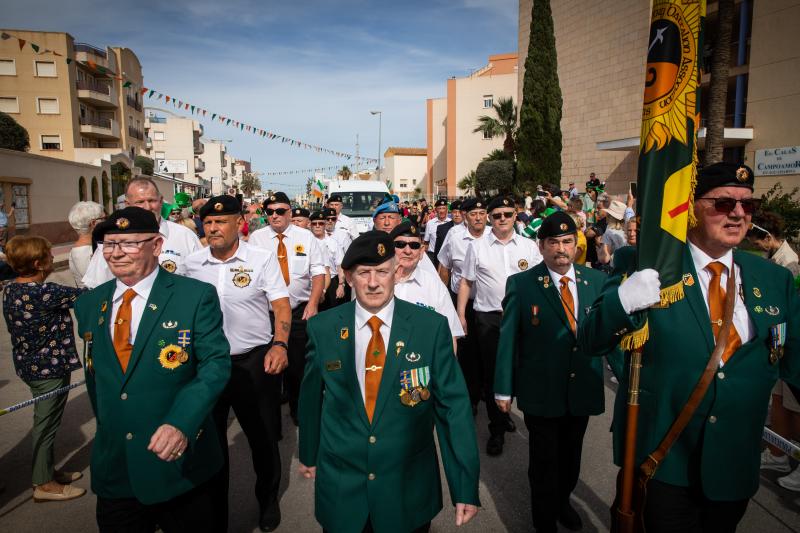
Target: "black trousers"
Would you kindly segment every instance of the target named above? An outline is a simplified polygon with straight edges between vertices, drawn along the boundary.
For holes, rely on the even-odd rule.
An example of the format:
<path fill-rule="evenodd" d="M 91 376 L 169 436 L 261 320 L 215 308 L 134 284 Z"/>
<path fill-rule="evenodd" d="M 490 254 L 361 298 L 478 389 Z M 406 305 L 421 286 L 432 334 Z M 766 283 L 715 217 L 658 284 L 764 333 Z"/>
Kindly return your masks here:
<path fill-rule="evenodd" d="M 215 506 L 220 506 L 213 497 L 212 482 L 206 482 L 168 501 L 150 505 L 146 505 L 134 498 L 127 499 L 110 499 L 98 497 L 96 507 L 96 518 L 100 533 L 154 533 L 157 524 L 164 533 L 216 532 L 213 522 L 215 515 Z"/>
<path fill-rule="evenodd" d="M 431 523 L 429 522 L 408 533 L 429 533 Z M 368 517 L 368 520 L 361 533 L 374 533 L 374 530 L 372 526 L 371 522 Z M 329 533 L 328 530 L 323 530 L 323 533 Z"/>
<path fill-rule="evenodd" d="M 351 299 L 350 287 L 345 282 L 344 285 L 345 291 L 343 299 L 337 299 L 335 295 L 339 284 L 337 273 L 332 273 L 331 282 L 328 288 L 325 292 L 325 296 L 323 301 L 320 305 L 320 311 L 330 309 L 342 304 L 350 301 Z"/>
<path fill-rule="evenodd" d="M 500 325 L 502 317 L 501 312 L 488 312 L 474 311 L 475 319 L 475 326 L 474 330 L 477 334 L 477 340 L 482 377 L 482 391 L 487 410 L 489 421 L 489 429 L 491 436 L 504 435 L 509 414 L 501 412 L 495 403 L 493 386 L 496 363 L 497 348 L 499 340 Z"/>
<path fill-rule="evenodd" d="M 531 488 L 532 522 L 537 533 L 553 532 L 557 530 L 557 520 L 563 508 L 568 504 L 569 496 L 575 488 L 579 477 L 583 440 L 588 423 L 588 416 L 539 417 L 525 414 L 524 420 L 529 432 L 529 464 L 528 475 Z"/>
<path fill-rule="evenodd" d="M 284 373 L 284 386 L 289 398 L 290 411 L 294 417 L 297 413 L 299 393 L 304 371 L 307 340 L 306 321 L 302 319 L 303 314 L 306 308 L 307 302 L 303 302 L 292 310 L 292 319 L 290 335 L 288 343 L 288 367 Z"/>
<path fill-rule="evenodd" d="M 280 406 L 280 376 L 264 373 L 263 360 L 270 346 L 265 344 L 239 356 L 233 356 L 230 380 L 213 410 L 213 414 L 225 460 L 223 468 L 214 479 L 215 496 L 220 511 L 215 522 L 215 531 L 227 531 L 228 509 L 229 459 L 227 437 L 227 423 L 229 412 L 232 408 L 247 439 L 251 452 L 253 467 L 256 474 L 255 495 L 262 511 L 277 498 L 281 475 L 281 462 L 278 444 L 278 430 L 275 426 L 274 409 Z"/>
<path fill-rule="evenodd" d="M 734 533 L 747 508 L 750 499 L 732 501 L 713 501 L 706 498 L 699 487 L 681 487 L 654 480 L 648 482 L 644 516 L 646 530 L 651 533 Z"/>
<path fill-rule="evenodd" d="M 458 339 L 457 344 L 458 351 L 457 356 L 465 380 L 472 405 L 477 407 L 482 395 L 482 373 L 481 362 L 479 356 L 478 335 L 476 327 L 475 314 L 473 307 L 474 300 L 469 300 L 466 309 L 465 317 L 467 324 L 467 335 Z M 457 295 L 451 291 L 450 293 L 454 303 L 457 307 Z"/>

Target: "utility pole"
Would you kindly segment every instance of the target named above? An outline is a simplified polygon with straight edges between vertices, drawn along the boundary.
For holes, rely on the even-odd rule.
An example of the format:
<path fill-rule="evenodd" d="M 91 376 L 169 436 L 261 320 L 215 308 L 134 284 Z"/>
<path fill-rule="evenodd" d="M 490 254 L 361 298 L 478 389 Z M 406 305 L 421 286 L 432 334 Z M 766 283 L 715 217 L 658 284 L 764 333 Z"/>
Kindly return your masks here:
<path fill-rule="evenodd" d="M 356 136 L 355 155 L 355 169 L 354 173 L 358 175 L 359 167 L 360 156 L 359 149 L 359 135 L 357 132 Z"/>
<path fill-rule="evenodd" d="M 382 148 L 381 144 L 382 124 L 382 111 L 369 111 L 373 116 L 378 114 L 379 118 L 379 124 L 378 147 L 378 156 L 377 173 L 377 177 L 378 181 L 381 181 L 381 156 L 382 156 L 381 152 Z"/>

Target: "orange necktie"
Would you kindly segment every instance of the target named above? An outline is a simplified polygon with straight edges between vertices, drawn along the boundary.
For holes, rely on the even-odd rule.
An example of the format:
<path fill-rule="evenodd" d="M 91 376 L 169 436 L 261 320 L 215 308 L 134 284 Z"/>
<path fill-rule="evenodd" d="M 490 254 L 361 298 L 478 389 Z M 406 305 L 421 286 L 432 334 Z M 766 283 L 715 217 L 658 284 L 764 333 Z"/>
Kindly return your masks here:
<path fill-rule="evenodd" d="M 372 335 L 368 345 L 365 360 L 365 405 L 369 421 L 372 422 L 386 355 L 384 341 L 380 332 L 380 328 L 383 323 L 377 316 L 373 316 L 367 321 L 372 331 Z"/>
<path fill-rule="evenodd" d="M 723 263 L 716 261 L 709 264 L 706 268 L 711 274 L 708 290 L 708 296 L 709 310 L 714 338 L 718 340 L 723 320 L 724 308 L 726 291 L 721 287 L 721 276 L 726 267 Z M 722 359 L 724 364 L 741 345 L 741 339 L 732 323 L 731 323 L 729 336 L 725 351 L 723 352 Z"/>
<path fill-rule="evenodd" d="M 289 269 L 288 265 L 287 250 L 285 245 L 283 242 L 285 235 L 281 233 L 278 233 L 277 236 L 279 240 L 279 243 L 277 247 L 277 251 L 278 259 L 279 263 L 285 283 L 288 286 L 290 283 Z"/>
<path fill-rule="evenodd" d="M 571 292 L 569 288 L 569 279 L 567 276 L 563 276 L 560 280 L 560 290 L 562 303 L 571 328 L 574 334 L 576 331 L 576 320 L 574 314 L 575 303 Z"/>
<path fill-rule="evenodd" d="M 114 324 L 113 345 L 123 372 L 125 374 L 129 361 L 133 347 L 130 343 L 132 308 L 131 303 L 137 294 L 134 290 L 129 288 L 124 292 L 122 304 L 118 310 Z"/>

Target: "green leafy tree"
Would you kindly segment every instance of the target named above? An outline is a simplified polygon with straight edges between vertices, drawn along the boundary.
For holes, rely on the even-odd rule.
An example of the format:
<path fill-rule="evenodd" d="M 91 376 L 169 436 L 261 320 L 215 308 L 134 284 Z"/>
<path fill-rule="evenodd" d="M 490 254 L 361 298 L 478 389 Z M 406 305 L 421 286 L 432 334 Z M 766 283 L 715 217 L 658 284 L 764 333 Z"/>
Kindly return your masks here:
<path fill-rule="evenodd" d="M 561 161 L 562 139 L 560 124 L 562 113 L 562 99 L 557 70 L 557 58 L 553 22 L 549 0 L 537 0 L 533 2 L 529 45 L 526 59 L 523 86 L 523 99 L 520 111 L 520 125 L 517 137 L 517 174 L 520 185 L 527 188 L 544 183 L 561 183 Z"/>
<path fill-rule="evenodd" d="M 476 171 L 472 170 L 466 175 L 457 183 L 457 187 L 465 192 L 465 194 L 470 195 L 474 194 L 477 186 Z"/>
<path fill-rule="evenodd" d="M 484 157 L 481 161 L 513 161 L 513 157 L 509 156 L 507 152 L 504 150 L 495 149 Z"/>
<path fill-rule="evenodd" d="M 240 183 L 239 187 L 242 192 L 244 196 L 248 197 L 252 196 L 253 192 L 261 189 L 261 185 L 260 180 L 254 173 L 248 172 L 244 172 Z"/>
<path fill-rule="evenodd" d="M 492 104 L 497 118 L 486 115 L 480 116 L 478 119 L 479 125 L 472 131 L 476 133 L 480 132 L 489 138 L 504 137 L 503 151 L 512 159 L 515 153 L 515 144 L 514 137 L 517 124 L 517 120 L 518 110 L 511 97 L 500 97 L 498 103 Z"/>
<path fill-rule="evenodd" d="M 135 156 L 134 165 L 141 169 L 142 174 L 152 176 L 154 168 L 154 162 L 151 158 L 141 155 Z"/>
<path fill-rule="evenodd" d="M 708 111 L 706 117 L 706 134 L 704 158 L 704 163 L 708 165 L 722 161 L 724 148 L 723 143 L 727 101 L 728 80 L 730 67 L 731 45 L 735 9 L 734 0 L 719 0 L 718 4 L 716 28 L 716 38 L 713 44 L 713 51 L 711 59 L 711 79 L 708 92 Z"/>
<path fill-rule="evenodd" d="M 487 194 L 495 193 L 504 194 L 509 194 L 513 189 L 515 173 L 515 167 L 513 161 L 507 160 L 500 160 L 498 161 L 482 161 L 477 167 L 475 171 L 476 183 L 476 193 Z"/>
<path fill-rule="evenodd" d="M 0 112 L 0 148 L 26 152 L 30 148 L 29 136 L 27 130 L 19 124 L 8 114 Z"/>
<path fill-rule="evenodd" d="M 349 180 L 352 175 L 352 171 L 350 170 L 348 166 L 344 165 L 338 172 L 338 173 L 342 178 L 344 180 Z"/>
<path fill-rule="evenodd" d="M 783 186 L 777 182 L 769 191 L 762 196 L 762 203 L 760 209 L 763 212 L 771 212 L 779 215 L 784 219 L 785 225 L 785 235 L 791 242 L 797 242 L 798 234 L 800 230 L 800 189 L 796 187 L 789 193 L 784 192 Z"/>

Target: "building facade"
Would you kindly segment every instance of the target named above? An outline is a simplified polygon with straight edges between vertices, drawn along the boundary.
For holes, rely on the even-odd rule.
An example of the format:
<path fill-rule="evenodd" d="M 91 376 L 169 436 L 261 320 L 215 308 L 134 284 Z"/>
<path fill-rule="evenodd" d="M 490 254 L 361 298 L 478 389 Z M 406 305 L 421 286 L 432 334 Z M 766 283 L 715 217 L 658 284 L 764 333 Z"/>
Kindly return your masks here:
<path fill-rule="evenodd" d="M 471 171 L 475 170 L 478 164 L 488 153 L 503 146 L 503 138 L 491 139 L 472 131 L 479 125 L 478 118 L 483 115 L 496 116 L 492 107 L 500 98 L 511 97 L 517 102 L 517 81 L 518 59 L 516 53 L 491 55 L 487 65 L 466 77 L 460 78 L 453 77 L 447 80 L 445 97 L 427 100 L 427 169 L 428 175 L 426 195 L 456 197 L 464 192 L 457 188 L 457 183 Z"/>
<path fill-rule="evenodd" d="M 402 201 L 415 199 L 421 196 L 424 189 L 428 163 L 427 152 L 426 148 L 412 148 L 390 147 L 384 152 L 384 160 L 383 179 L 390 185 L 390 189 L 393 194 L 397 194 Z"/>
<path fill-rule="evenodd" d="M 630 182 L 636 179 L 650 19 L 650 1 L 591 2 L 587 0 L 563 0 L 551 3 L 558 60 L 558 74 L 563 98 L 562 121 L 562 187 L 573 179 L 580 184 L 587 180 L 590 172 L 607 181 L 607 190 L 613 194 L 626 193 Z M 732 36 L 731 65 L 728 83 L 728 106 L 724 131 L 725 160 L 733 162 L 743 161 L 754 169 L 756 176 L 756 192 L 760 194 L 779 181 L 789 190 L 800 185 L 800 130 L 796 127 L 800 114 L 800 63 L 795 36 L 795 22 L 800 19 L 800 0 L 738 0 Z M 517 100 L 521 101 L 524 70 L 530 35 L 532 0 L 519 0 L 519 44 Z M 701 76 L 701 126 L 698 144 L 701 160 L 705 134 L 703 116 L 711 74 L 707 69 Z M 706 28 L 714 28 L 717 16 L 717 2 L 708 0 Z M 713 43 L 713 33 L 705 32 L 706 44 Z"/>
<path fill-rule="evenodd" d="M 204 152 L 201 158 L 204 163 L 204 168 L 199 174 L 201 178 L 208 181 L 211 185 L 211 195 L 219 195 L 227 192 L 227 184 L 229 173 L 226 163 L 227 147 L 223 142 L 209 141 L 203 141 Z"/>
<path fill-rule="evenodd" d="M 198 121 L 174 115 L 167 111 L 148 108 L 144 125 L 148 148 L 148 155 L 154 162 L 154 172 L 169 175 L 176 179 L 176 186 L 179 191 L 188 193 L 194 197 L 202 197 L 211 194 L 211 181 L 200 174 L 207 168 L 202 157 L 206 148 L 201 140 L 204 128 Z"/>

